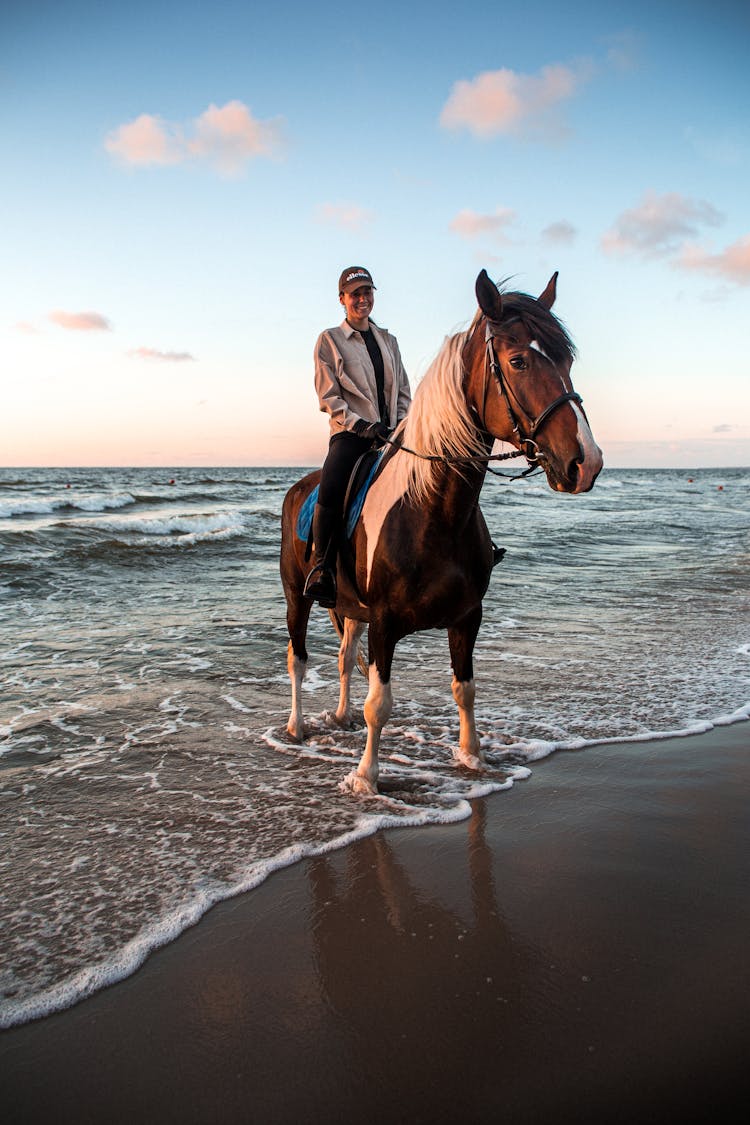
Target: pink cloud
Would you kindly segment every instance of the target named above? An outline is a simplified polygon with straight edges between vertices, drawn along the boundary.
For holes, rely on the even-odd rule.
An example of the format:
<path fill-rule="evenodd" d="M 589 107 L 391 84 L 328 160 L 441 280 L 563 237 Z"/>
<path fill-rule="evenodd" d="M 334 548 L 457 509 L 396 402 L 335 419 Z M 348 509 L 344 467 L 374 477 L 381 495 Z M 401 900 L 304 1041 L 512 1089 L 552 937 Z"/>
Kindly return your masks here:
<path fill-rule="evenodd" d="M 338 226 L 351 231 L 360 231 L 373 222 L 375 217 L 373 212 L 356 204 L 348 203 L 324 203 L 317 208 L 315 214 L 317 222 Z"/>
<path fill-rule="evenodd" d="M 179 164 L 192 160 L 203 161 L 215 167 L 223 174 L 232 175 L 239 173 L 250 159 L 275 155 L 282 145 L 282 118 L 262 121 L 254 117 L 249 108 L 240 101 L 234 100 L 221 107 L 212 104 L 201 114 L 186 125 L 168 122 L 157 116 L 145 114 L 117 128 L 107 136 L 104 143 L 107 150 L 127 164 L 138 166 Z"/>
<path fill-rule="evenodd" d="M 263 122 L 254 118 L 249 109 L 241 102 L 234 100 L 221 107 L 212 105 L 194 121 L 195 136 L 187 143 L 189 154 L 216 164 L 222 171 L 232 174 L 240 170 L 246 160 L 261 156 L 271 156 L 278 150 L 281 140 L 281 127 L 279 118 Z"/>
<path fill-rule="evenodd" d="M 556 139 L 568 132 L 556 112 L 558 106 L 572 97 L 585 79 L 583 71 L 577 73 L 568 67 L 558 64 L 545 67 L 536 75 L 521 74 L 507 68 L 482 73 L 472 80 L 462 80 L 455 83 L 440 116 L 440 125 L 450 129 L 466 128 L 477 137 L 484 139 L 501 134 L 532 134 L 547 140 Z"/>
<path fill-rule="evenodd" d="M 102 315 L 94 311 L 74 313 L 61 310 L 54 310 L 48 314 L 48 319 L 63 329 L 75 331 L 112 331 L 112 324 Z"/>
<path fill-rule="evenodd" d="M 127 354 L 132 358 L 151 360 L 155 360 L 165 362 L 177 362 L 194 361 L 194 356 L 186 352 L 162 351 L 156 349 L 143 347 L 130 350 Z"/>
<path fill-rule="evenodd" d="M 694 244 L 686 244 L 673 264 L 678 268 L 716 275 L 726 280 L 742 285 L 750 285 L 750 234 L 742 237 L 718 253 L 711 253 Z"/>
<path fill-rule="evenodd" d="M 718 226 L 723 220 L 721 213 L 708 202 L 701 200 L 693 200 L 676 193 L 657 194 L 649 191 L 637 206 L 621 213 L 610 230 L 602 236 L 602 247 L 607 254 L 620 254 L 635 253 L 648 257 L 666 256 L 675 253 L 683 240 L 696 234 L 702 225 Z"/>
<path fill-rule="evenodd" d="M 506 228 L 515 220 L 515 212 L 508 208 L 497 208 L 494 214 L 481 214 L 469 209 L 464 209 L 457 214 L 449 225 L 451 231 L 466 239 L 489 235 L 507 242 Z"/>
<path fill-rule="evenodd" d="M 165 122 L 159 117 L 143 113 L 133 121 L 121 126 L 109 134 L 105 140 L 105 149 L 126 163 L 137 166 L 178 164 L 184 157 L 184 142 L 177 127 Z"/>

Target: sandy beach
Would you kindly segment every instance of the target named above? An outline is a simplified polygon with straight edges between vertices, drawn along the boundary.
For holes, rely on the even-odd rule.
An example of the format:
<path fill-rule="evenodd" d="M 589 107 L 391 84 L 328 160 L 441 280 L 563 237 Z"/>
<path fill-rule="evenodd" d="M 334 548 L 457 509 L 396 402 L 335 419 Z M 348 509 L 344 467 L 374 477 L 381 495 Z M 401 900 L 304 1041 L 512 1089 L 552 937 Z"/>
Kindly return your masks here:
<path fill-rule="evenodd" d="M 277 873 L 255 892 L 218 906 L 177 941 L 153 955 L 136 975 L 67 1011 L 0 1034 L 0 1103 L 4 1122 L 200 1122 L 605 1121 L 732 1120 L 741 1115 L 735 1099 L 750 1088 L 746 1059 L 750 1031 L 750 908 L 749 725 L 742 723 L 702 735 L 651 743 L 600 746 L 539 761 L 530 780 L 476 804 L 473 819 L 455 826 L 392 831 Z"/>

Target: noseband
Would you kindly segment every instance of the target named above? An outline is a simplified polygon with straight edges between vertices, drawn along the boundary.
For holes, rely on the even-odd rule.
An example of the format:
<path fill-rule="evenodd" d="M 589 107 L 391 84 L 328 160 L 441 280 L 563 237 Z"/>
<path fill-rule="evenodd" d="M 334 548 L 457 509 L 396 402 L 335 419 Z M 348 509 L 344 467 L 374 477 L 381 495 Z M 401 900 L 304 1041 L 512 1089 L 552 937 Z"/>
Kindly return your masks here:
<path fill-rule="evenodd" d="M 496 354 L 494 344 L 494 337 L 500 334 L 499 325 L 487 319 L 485 333 L 488 373 L 485 383 L 483 411 L 483 417 L 486 411 L 486 407 L 491 375 L 495 379 L 499 392 L 506 405 L 514 434 L 524 455 L 530 463 L 539 461 L 539 447 L 535 439 L 542 426 L 557 409 L 568 402 L 582 403 L 582 397 L 575 391 L 566 391 L 545 407 L 535 419 L 529 419 L 507 380 Z M 514 409 L 511 396 L 524 419 L 525 423 L 523 429 L 518 415 Z M 503 329 L 520 317 L 503 323 Z"/>

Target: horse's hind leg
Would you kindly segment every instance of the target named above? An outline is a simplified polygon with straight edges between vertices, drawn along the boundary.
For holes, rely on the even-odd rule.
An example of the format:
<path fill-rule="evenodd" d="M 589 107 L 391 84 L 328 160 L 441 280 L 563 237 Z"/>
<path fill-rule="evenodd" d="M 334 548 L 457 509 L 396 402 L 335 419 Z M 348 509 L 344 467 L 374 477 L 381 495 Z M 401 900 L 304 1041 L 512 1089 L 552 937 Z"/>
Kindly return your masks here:
<path fill-rule="evenodd" d="M 365 623 L 351 619 L 345 618 L 338 659 L 340 682 L 340 694 L 338 707 L 335 714 L 336 722 L 343 727 L 348 727 L 351 723 L 352 718 L 350 697 L 351 675 L 357 659 L 359 639 L 365 627 Z"/>
<path fill-rule="evenodd" d="M 462 763 L 472 768 L 476 768 L 483 758 L 475 723 L 474 703 L 475 699 L 475 687 L 473 675 L 473 650 L 481 621 L 482 611 L 481 606 L 459 624 L 448 629 L 449 645 L 453 670 L 452 692 L 459 711 L 459 743 L 458 756 Z"/>
<path fill-rule="evenodd" d="M 304 723 L 302 709 L 302 683 L 305 673 L 307 660 L 306 633 L 312 602 L 296 591 L 287 592 L 287 623 L 290 640 L 288 646 L 287 665 L 291 683 L 292 697 L 292 705 L 286 731 L 295 739 L 301 741 L 304 736 Z"/>

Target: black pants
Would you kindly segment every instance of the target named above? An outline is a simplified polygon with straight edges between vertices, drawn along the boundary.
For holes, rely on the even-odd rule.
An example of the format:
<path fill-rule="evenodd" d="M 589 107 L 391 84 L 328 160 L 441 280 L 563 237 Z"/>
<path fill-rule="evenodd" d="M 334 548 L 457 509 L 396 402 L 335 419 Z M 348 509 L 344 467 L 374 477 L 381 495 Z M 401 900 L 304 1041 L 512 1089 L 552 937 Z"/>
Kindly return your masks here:
<path fill-rule="evenodd" d="M 351 472 L 356 462 L 363 453 L 372 448 L 372 441 L 347 431 L 334 434 L 330 439 L 328 453 L 323 465 L 318 500 L 321 505 L 341 513 Z"/>

